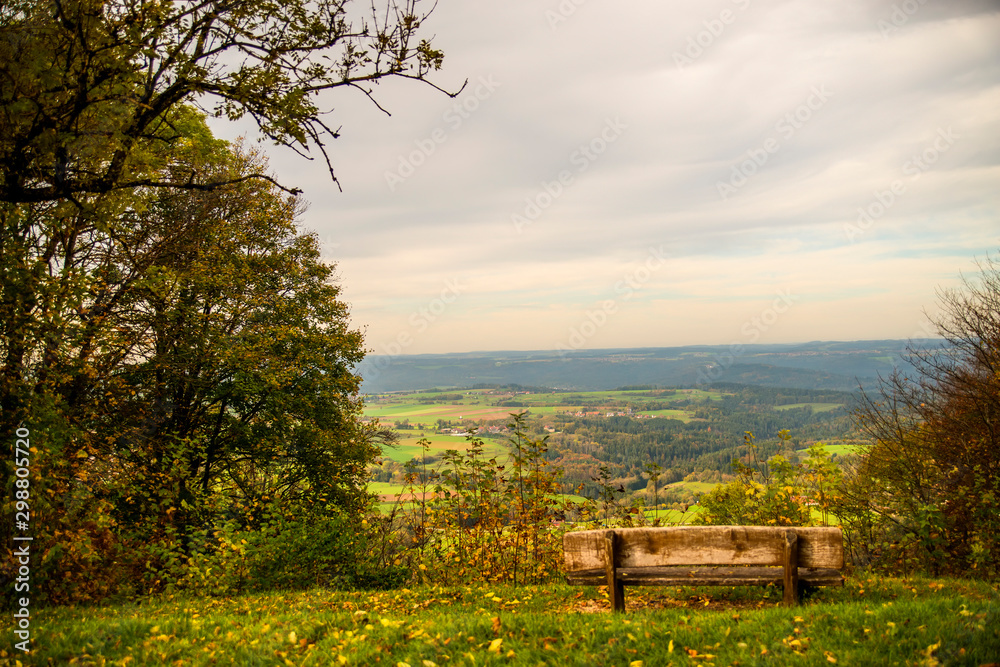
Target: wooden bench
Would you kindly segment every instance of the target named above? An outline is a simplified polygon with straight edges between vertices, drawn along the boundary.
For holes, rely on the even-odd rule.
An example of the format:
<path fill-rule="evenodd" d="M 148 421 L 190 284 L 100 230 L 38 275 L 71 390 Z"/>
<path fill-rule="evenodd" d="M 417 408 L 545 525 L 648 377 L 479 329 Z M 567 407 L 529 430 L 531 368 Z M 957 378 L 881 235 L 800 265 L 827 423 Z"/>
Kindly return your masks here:
<path fill-rule="evenodd" d="M 844 555 L 842 533 L 840 527 L 678 526 L 672 527 L 605 529 L 565 533 L 564 556 L 567 583 L 575 585 L 608 585 L 613 610 L 625 611 L 624 586 L 704 586 L 783 585 L 785 606 L 797 605 L 800 584 L 815 586 L 843 585 Z"/>

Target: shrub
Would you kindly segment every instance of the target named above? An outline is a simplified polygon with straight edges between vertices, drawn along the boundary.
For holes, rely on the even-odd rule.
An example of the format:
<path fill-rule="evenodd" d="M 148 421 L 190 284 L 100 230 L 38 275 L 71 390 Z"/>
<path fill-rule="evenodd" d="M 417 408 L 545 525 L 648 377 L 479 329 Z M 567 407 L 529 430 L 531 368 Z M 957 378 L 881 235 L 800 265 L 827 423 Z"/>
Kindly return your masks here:
<path fill-rule="evenodd" d="M 200 594 L 218 596 L 276 590 L 300 590 L 319 586 L 337 589 L 360 589 L 389 588 L 403 583 L 408 575 L 401 567 L 380 566 L 373 554 L 373 540 L 366 520 L 350 517 L 340 509 L 328 507 L 317 510 L 300 505 L 285 506 L 275 503 L 265 508 L 253 526 L 233 519 L 226 522 L 217 529 L 200 533 L 190 550 L 192 555 L 181 557 L 175 548 L 162 548 L 164 568 L 156 574 L 163 578 L 167 590 L 185 590 Z"/>
<path fill-rule="evenodd" d="M 828 511 L 835 496 L 834 488 L 839 479 L 839 470 L 821 444 L 817 443 L 810 448 L 808 458 L 802 464 L 792 464 L 780 452 L 766 460 L 752 433 L 746 432 L 745 436 L 746 462 L 734 458 L 733 467 L 738 479 L 725 485 L 720 485 L 703 495 L 699 501 L 704 510 L 695 520 L 698 524 L 805 526 L 815 525 L 817 521 L 813 518 L 812 507 L 818 507 L 822 514 L 821 523 L 829 523 Z M 781 447 L 788 442 L 790 433 L 786 430 L 779 432 Z"/>
<path fill-rule="evenodd" d="M 911 368 L 882 379 L 874 392 L 864 395 L 855 420 L 868 441 L 844 486 L 837 513 L 843 521 L 853 550 L 862 562 L 883 569 L 925 570 L 934 574 L 975 572 L 978 576 L 1000 577 L 1000 264 L 989 260 L 979 265 L 979 280 L 965 280 L 962 290 L 946 290 L 939 295 L 943 313 L 932 322 L 943 341 L 938 347 L 910 345 L 908 359 Z"/>

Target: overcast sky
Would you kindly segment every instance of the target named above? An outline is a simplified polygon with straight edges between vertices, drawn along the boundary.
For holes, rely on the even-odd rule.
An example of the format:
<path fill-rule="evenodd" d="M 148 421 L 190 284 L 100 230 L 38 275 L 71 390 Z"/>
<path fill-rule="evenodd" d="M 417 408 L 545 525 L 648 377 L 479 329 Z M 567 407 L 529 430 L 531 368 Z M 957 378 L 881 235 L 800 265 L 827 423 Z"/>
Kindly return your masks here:
<path fill-rule="evenodd" d="M 355 326 L 365 330 L 368 347 L 377 354 L 786 342 L 919 337 L 925 333 L 923 310 L 934 308 L 936 288 L 958 285 L 959 273 L 975 273 L 974 259 L 1000 250 L 1000 0 L 630 0 L 507 0 L 500 2 L 442 0 L 425 26 L 447 58 L 435 82 L 454 91 L 467 78 L 466 90 L 454 100 L 416 82 L 388 81 L 379 86 L 378 99 L 393 115 L 388 118 L 361 96 L 339 91 L 330 123 L 343 129 L 330 151 L 344 192 L 333 186 L 321 165 L 269 148 L 278 179 L 302 188 L 311 206 L 301 223 L 321 236 L 325 256 L 336 262 Z"/>

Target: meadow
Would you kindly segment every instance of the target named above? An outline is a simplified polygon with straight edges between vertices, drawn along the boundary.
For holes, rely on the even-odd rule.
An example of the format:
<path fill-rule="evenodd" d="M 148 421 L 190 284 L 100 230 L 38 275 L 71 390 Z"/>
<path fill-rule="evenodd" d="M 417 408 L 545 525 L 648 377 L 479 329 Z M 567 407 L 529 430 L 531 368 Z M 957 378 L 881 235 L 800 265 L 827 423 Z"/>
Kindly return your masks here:
<path fill-rule="evenodd" d="M 480 585 L 447 587 L 424 584 L 388 591 L 337 591 L 324 589 L 219 598 L 160 596 L 133 603 L 96 607 L 59 607 L 34 611 L 33 655 L 27 656 L 2 647 L 0 660 L 13 665 L 376 665 L 422 667 L 450 665 L 559 665 L 645 667 L 677 665 L 986 665 L 1000 659 L 1000 591 L 996 585 L 966 580 L 891 578 L 865 574 L 848 577 L 845 587 L 819 589 L 796 608 L 779 607 L 780 588 L 630 588 L 626 614 L 611 614 L 604 587 Z M 10 616 L 4 618 L 2 632 L 10 637 Z"/>
<path fill-rule="evenodd" d="M 399 463 L 404 463 L 413 459 L 420 460 L 425 450 L 419 441 L 424 438 L 428 441 L 426 451 L 427 457 L 439 457 L 449 450 L 466 451 L 468 442 L 464 436 L 444 435 L 428 432 L 425 436 L 407 431 L 399 431 L 400 439 L 396 446 L 384 448 L 383 456 Z M 487 439 L 484 443 L 483 451 L 487 458 L 494 456 L 506 456 L 508 449 L 503 442 Z"/>

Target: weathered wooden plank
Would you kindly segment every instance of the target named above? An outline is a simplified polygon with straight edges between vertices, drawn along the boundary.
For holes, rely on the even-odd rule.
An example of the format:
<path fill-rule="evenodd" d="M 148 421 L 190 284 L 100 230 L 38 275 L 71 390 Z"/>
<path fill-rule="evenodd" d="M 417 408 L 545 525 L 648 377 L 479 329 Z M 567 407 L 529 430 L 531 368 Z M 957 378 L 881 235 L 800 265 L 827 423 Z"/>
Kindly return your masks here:
<path fill-rule="evenodd" d="M 616 559 L 617 546 L 616 541 L 618 539 L 614 531 L 610 531 L 605 534 L 604 542 L 605 560 L 605 573 L 606 583 L 609 588 L 609 596 L 613 611 L 624 611 L 625 607 L 624 596 L 624 585 L 618 576 L 618 569 Z"/>
<path fill-rule="evenodd" d="M 798 603 L 798 585 L 799 581 L 798 574 L 799 548 L 798 535 L 792 530 L 786 530 L 784 539 L 783 572 L 783 602 L 785 606 L 793 606 Z"/>
<path fill-rule="evenodd" d="M 614 529 L 617 536 L 615 560 L 619 567 L 651 567 L 677 565 L 782 565 L 784 561 L 784 531 L 793 530 L 799 540 L 799 567 L 839 569 L 843 567 L 843 542 L 841 530 L 837 527 L 795 528 L 747 526 L 674 526 L 676 527 Z M 564 537 L 564 559 L 567 573 L 604 567 L 604 541 L 610 530 L 593 530 L 567 533 Z"/>
<path fill-rule="evenodd" d="M 785 571 L 780 567 L 684 567 L 673 566 L 654 568 L 619 568 L 616 575 L 625 586 L 745 586 L 783 585 Z M 832 569 L 798 569 L 799 585 L 826 586 L 844 585 L 844 577 L 840 571 Z M 574 585 L 606 585 L 606 572 L 601 569 L 566 574 L 567 583 Z"/>

